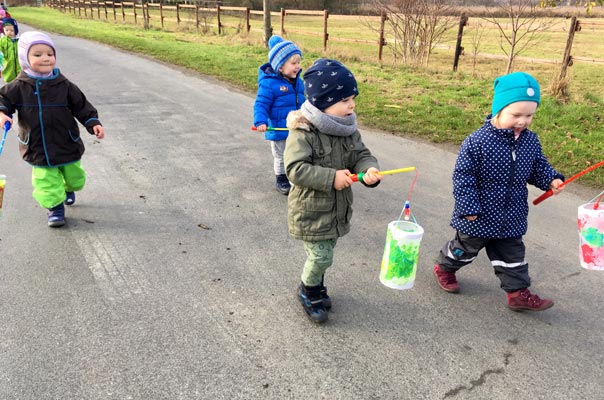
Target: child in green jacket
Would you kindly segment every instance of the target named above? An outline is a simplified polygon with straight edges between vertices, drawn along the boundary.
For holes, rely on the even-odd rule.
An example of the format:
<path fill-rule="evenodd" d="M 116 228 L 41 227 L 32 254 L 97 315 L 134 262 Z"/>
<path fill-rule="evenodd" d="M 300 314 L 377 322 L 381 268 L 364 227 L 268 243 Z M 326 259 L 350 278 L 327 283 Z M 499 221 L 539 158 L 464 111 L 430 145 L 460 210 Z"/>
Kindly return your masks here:
<path fill-rule="evenodd" d="M 333 261 L 333 251 L 338 238 L 349 233 L 353 199 L 351 174 L 364 172 L 362 183 L 369 187 L 376 187 L 381 178 L 377 161 L 365 145 L 357 128 L 354 99 L 358 94 L 357 83 L 352 73 L 338 61 L 320 58 L 304 75 L 306 100 L 298 111 L 289 112 L 286 125 L 290 130 L 285 149 L 284 158 L 287 177 L 293 184 L 288 200 L 288 222 L 290 236 L 303 241 L 307 256 L 298 291 L 298 296 L 305 312 L 313 322 L 325 322 L 328 318 L 326 310 L 331 309 L 331 300 L 324 285 L 324 274 Z"/>
<path fill-rule="evenodd" d="M 12 18 L 4 18 L 2 21 L 2 29 L 4 33 L 4 36 L 0 37 L 0 67 L 1 74 L 5 82 L 8 83 L 14 80 L 21 70 L 18 58 L 18 23 Z"/>

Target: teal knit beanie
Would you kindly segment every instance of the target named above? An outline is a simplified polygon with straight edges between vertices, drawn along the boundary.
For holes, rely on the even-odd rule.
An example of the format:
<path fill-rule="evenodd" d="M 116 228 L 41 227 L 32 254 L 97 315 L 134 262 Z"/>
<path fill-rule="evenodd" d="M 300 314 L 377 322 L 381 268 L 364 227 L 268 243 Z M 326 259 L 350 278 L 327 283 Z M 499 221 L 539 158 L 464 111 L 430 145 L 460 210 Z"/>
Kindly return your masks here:
<path fill-rule="evenodd" d="M 511 103 L 522 101 L 531 101 L 536 102 L 539 106 L 540 100 L 540 86 L 534 77 L 524 72 L 516 72 L 496 78 L 494 82 L 494 95 L 492 103 L 492 115 L 494 116 Z"/>

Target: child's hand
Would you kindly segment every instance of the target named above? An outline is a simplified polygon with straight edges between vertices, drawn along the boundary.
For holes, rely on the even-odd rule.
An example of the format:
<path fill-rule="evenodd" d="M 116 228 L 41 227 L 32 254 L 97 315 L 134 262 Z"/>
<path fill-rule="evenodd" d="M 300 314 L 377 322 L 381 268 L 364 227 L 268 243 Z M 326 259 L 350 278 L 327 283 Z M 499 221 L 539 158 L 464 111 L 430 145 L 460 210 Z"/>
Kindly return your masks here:
<path fill-rule="evenodd" d="M 554 179 L 550 184 L 550 188 L 551 188 L 554 195 L 556 195 L 563 191 L 564 190 L 563 181 L 560 179 Z"/>
<path fill-rule="evenodd" d="M 0 112 L 0 127 L 3 127 L 6 121 L 10 122 L 11 126 L 13 122 L 12 118 L 11 118 L 4 113 L 2 112 Z"/>
<path fill-rule="evenodd" d="M 379 175 L 379 171 L 376 167 L 372 167 L 367 170 L 363 176 L 363 181 L 365 184 L 370 186 L 373 185 L 382 179 L 382 175 Z"/>
<path fill-rule="evenodd" d="M 97 125 L 92 128 L 95 135 L 98 139 L 103 139 L 105 134 L 104 133 L 104 129 L 102 125 Z"/>
<path fill-rule="evenodd" d="M 267 125 L 265 124 L 264 124 L 257 126 L 256 129 L 258 132 L 265 132 L 267 129 Z"/>
<path fill-rule="evenodd" d="M 336 170 L 336 172 L 334 182 L 334 189 L 338 190 L 342 190 L 349 187 L 353 184 L 352 178 L 350 176 L 350 172 L 347 168 L 343 170 Z"/>
<path fill-rule="evenodd" d="M 465 219 L 469 221 L 473 221 L 477 219 L 477 216 L 475 215 L 471 215 L 473 216 L 466 216 Z"/>

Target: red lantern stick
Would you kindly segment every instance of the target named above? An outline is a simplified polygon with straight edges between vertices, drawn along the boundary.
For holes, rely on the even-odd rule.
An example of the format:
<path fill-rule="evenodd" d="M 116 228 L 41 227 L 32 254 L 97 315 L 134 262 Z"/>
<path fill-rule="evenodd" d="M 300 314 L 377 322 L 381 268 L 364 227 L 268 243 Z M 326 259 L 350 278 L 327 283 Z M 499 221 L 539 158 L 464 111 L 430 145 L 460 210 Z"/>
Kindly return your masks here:
<path fill-rule="evenodd" d="M 566 180 L 563 184 L 559 186 L 559 189 L 563 187 L 574 180 L 582 176 L 587 173 L 592 171 L 598 168 L 603 165 L 604 165 L 604 161 L 601 161 L 591 166 L 571 177 Z M 533 205 L 537 205 L 553 195 L 553 190 L 549 189 L 544 193 L 533 201 Z"/>

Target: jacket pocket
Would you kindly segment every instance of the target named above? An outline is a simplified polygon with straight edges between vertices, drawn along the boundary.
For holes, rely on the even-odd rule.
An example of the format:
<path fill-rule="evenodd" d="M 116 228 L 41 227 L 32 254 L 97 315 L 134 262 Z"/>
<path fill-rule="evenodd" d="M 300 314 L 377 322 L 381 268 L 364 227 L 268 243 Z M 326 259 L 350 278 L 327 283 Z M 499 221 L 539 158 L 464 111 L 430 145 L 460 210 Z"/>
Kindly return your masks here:
<path fill-rule="evenodd" d="M 79 130 L 72 131 L 71 129 L 68 129 L 68 132 L 69 136 L 73 142 L 76 142 L 80 140 L 80 135 Z"/>
<path fill-rule="evenodd" d="M 27 133 L 20 131 L 18 135 L 17 136 L 19 143 L 25 146 L 26 146 L 29 144 L 30 136 L 30 131 L 27 132 Z"/>
<path fill-rule="evenodd" d="M 301 229 L 306 232 L 315 233 L 325 233 L 331 230 L 335 219 L 335 215 L 333 210 L 335 206 L 333 199 L 330 195 L 325 194 L 321 192 L 313 192 L 309 196 L 302 201 L 302 207 L 300 211 L 300 217 L 299 221 Z"/>

